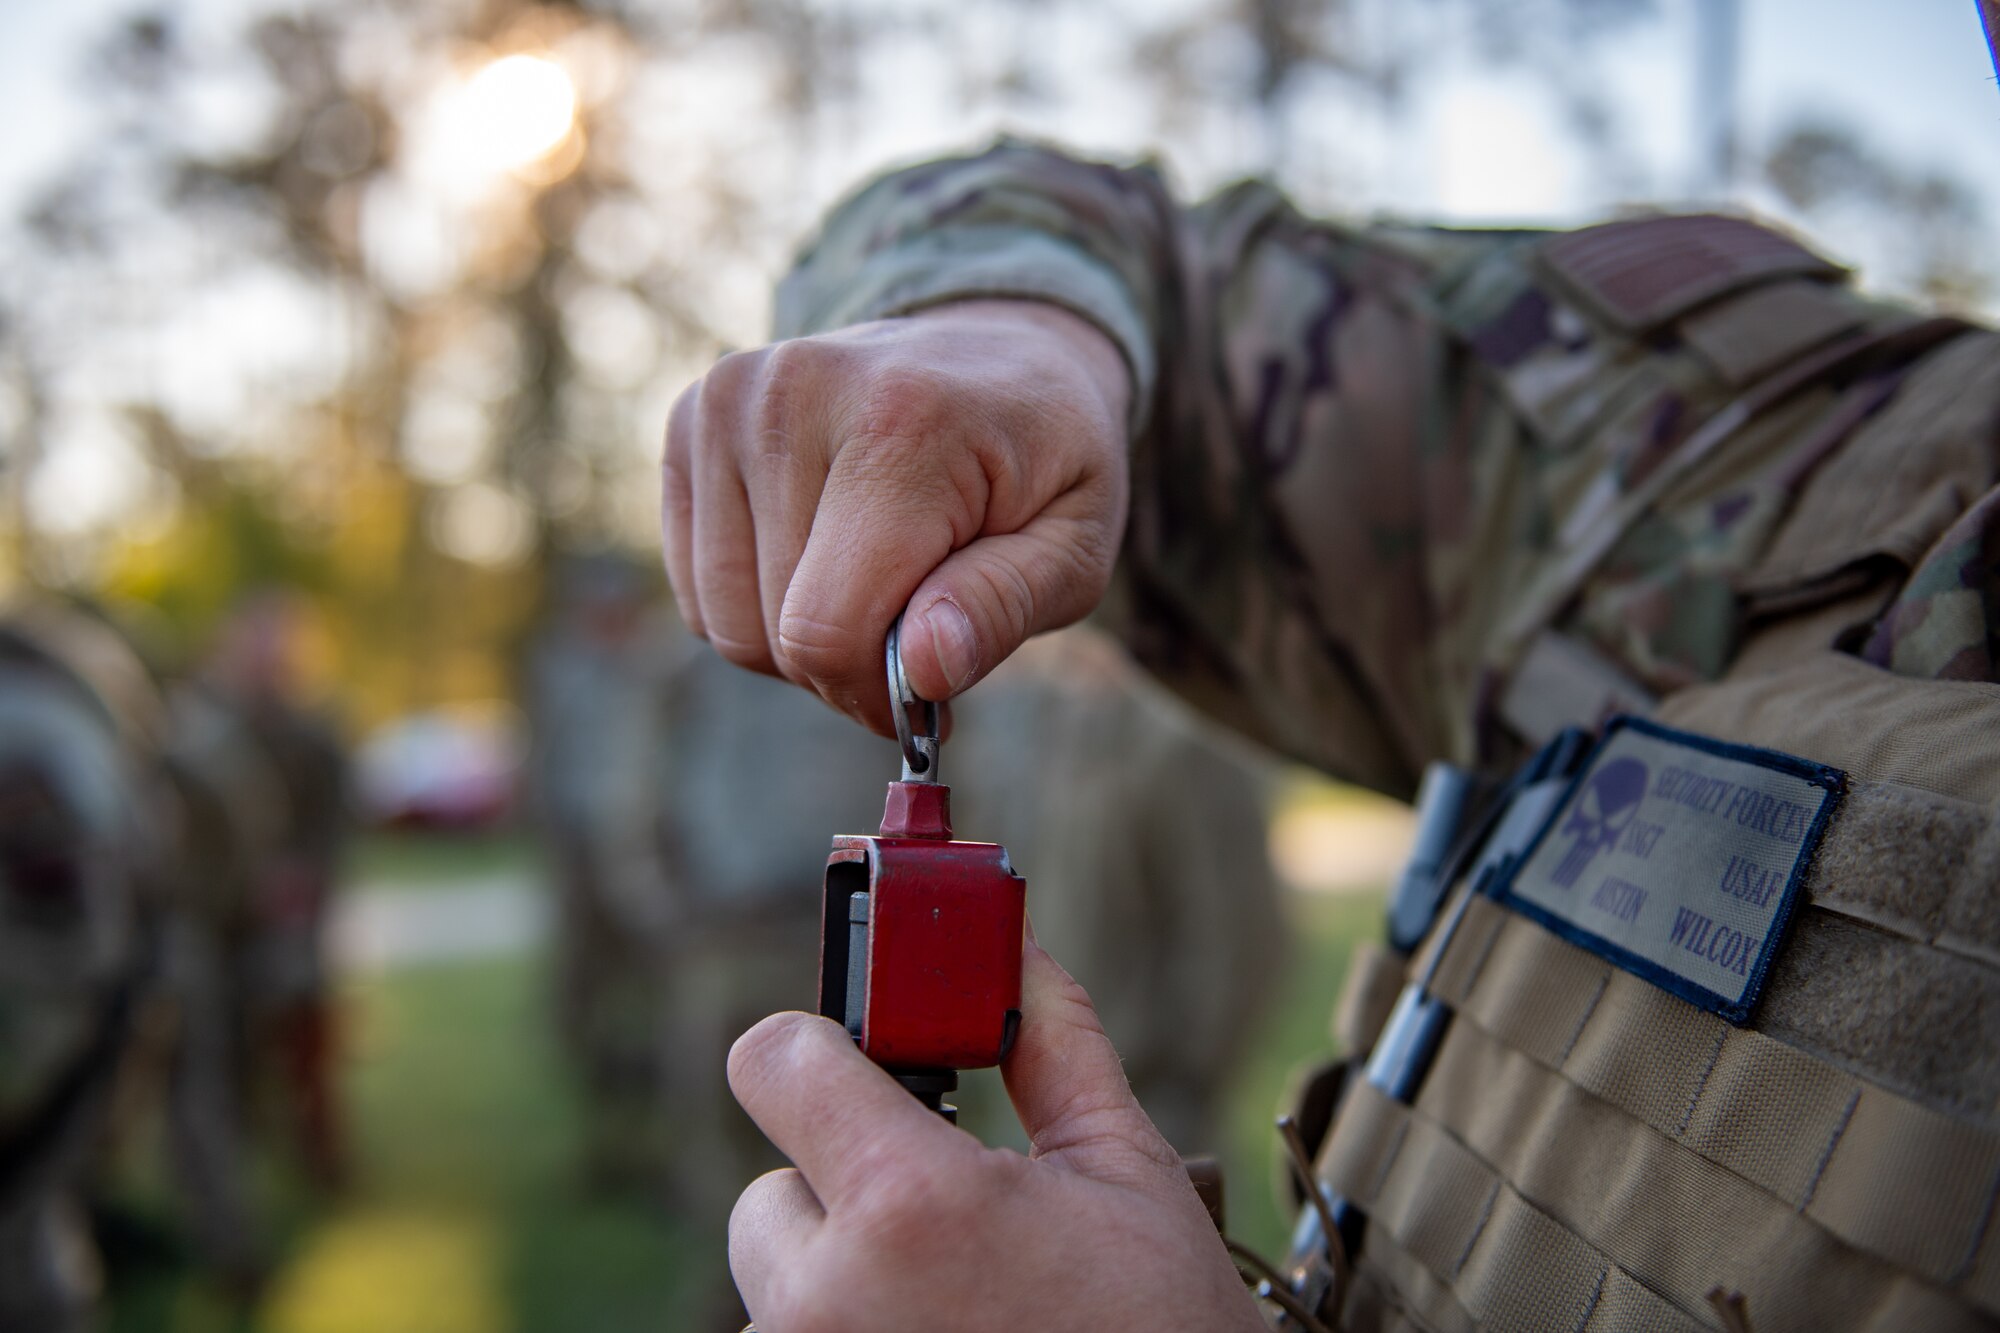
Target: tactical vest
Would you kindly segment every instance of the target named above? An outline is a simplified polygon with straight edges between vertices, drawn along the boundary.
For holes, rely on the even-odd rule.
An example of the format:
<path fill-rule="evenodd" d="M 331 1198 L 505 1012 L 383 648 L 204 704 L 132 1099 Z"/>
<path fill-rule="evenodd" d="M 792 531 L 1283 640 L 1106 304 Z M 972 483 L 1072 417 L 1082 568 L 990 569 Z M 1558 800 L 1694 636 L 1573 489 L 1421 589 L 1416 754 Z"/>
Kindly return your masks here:
<path fill-rule="evenodd" d="M 1841 461 L 1838 448 L 1861 414 L 1811 448 L 1847 468 L 1801 498 L 1757 574 L 1786 603 L 1722 678 L 1653 700 L 1557 635 L 1523 635 L 1509 721 L 1520 735 L 1633 711 L 1667 738 L 1622 789 L 1607 773 L 1606 751 L 1517 786 L 1490 823 L 1485 854 L 1462 860 L 1414 954 L 1361 953 L 1339 1027 L 1387 1075 L 1350 1075 L 1313 1163 L 1345 1245 L 1329 1259 L 1316 1213 L 1306 1210 L 1291 1256 L 1294 1298 L 1325 1326 L 1352 1329 L 1957 1329 L 2000 1319 L 2000 685 L 1895 676 L 1828 645 L 1882 608 L 1884 560 L 1906 564 L 1990 481 L 1991 456 L 1946 487 L 1952 461 L 1912 439 L 1905 455 Z M 1839 346 L 1833 307 L 1781 272 L 1803 252 L 1776 246 L 1720 261 L 1690 250 L 1644 291 L 1631 223 L 1581 260 L 1632 311 L 1758 369 Z M 1696 821 L 1731 809 L 1657 757 L 1766 751 L 1814 795 L 1793 812 L 1739 800 L 1734 823 L 1792 850 L 1781 864 L 1695 882 L 1643 862 L 1644 839 L 1624 832 L 1641 795 Z M 1704 965 L 1619 945 L 1590 922 L 1638 913 L 1635 895 L 1699 918 L 1704 899 L 1768 900 L 1783 912 L 1766 934 L 1740 940 L 1690 925 L 1678 943 L 1707 949 Z M 1714 1004 L 1696 972 L 1712 963 L 1745 976 L 1747 1005 Z M 1774 305 L 1753 321 L 1701 315 L 1730 284 Z M 1537 907 L 1524 883 L 1539 873 L 1551 900 L 1597 891 L 1596 906 Z M 1296 1312 L 1279 1327 L 1313 1327 Z"/>

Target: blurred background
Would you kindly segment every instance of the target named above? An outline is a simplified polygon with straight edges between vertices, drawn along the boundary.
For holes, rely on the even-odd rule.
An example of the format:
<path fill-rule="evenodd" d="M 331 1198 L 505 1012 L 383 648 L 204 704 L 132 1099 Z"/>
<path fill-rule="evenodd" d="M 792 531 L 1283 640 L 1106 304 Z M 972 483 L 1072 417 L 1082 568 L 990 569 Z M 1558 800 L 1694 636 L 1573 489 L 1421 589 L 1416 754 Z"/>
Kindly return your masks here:
<path fill-rule="evenodd" d="M 812 1003 L 819 865 L 830 833 L 872 829 L 894 752 L 784 689 L 727 669 L 679 628 L 657 574 L 655 454 L 668 403 L 720 351 L 762 339 L 772 283 L 818 214 L 875 170 L 1014 131 L 1121 158 L 1153 154 L 1190 197 L 1247 173 L 1275 175 L 1310 210 L 1485 224 L 1574 224 L 1640 205 L 1744 207 L 1800 228 L 1879 290 L 1986 317 L 2000 300 L 2000 100 L 1975 1 L 1744 0 L 698 0 L 621 3 L 14 0 L 0 6 L 0 465 L 0 999 L 0 1327 L 327 1332 L 734 1328 L 720 1234 L 735 1189 L 770 1160 L 719 1084 L 727 1042 L 764 1011 Z M 967 700 L 948 757 L 962 834 L 1005 841 L 1028 876 L 1039 933 L 1097 995 L 1143 1098 L 1180 1148 L 1224 1155 L 1234 1232 L 1267 1253 L 1282 1247 L 1269 1123 L 1291 1069 L 1330 1050 L 1327 1019 L 1351 942 L 1373 935 L 1410 826 L 1402 806 L 1270 766 L 1166 706 L 1087 630 L 1038 645 Z M 1014 1134 L 989 1077 L 968 1077 L 967 1119 L 995 1142 Z"/>

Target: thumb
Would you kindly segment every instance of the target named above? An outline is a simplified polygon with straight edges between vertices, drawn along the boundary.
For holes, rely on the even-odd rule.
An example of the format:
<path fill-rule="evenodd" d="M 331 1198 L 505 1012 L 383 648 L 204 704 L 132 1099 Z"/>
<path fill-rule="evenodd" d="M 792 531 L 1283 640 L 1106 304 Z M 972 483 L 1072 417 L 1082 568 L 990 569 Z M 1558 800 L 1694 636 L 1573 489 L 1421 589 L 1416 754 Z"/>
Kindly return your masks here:
<path fill-rule="evenodd" d="M 1133 1095 L 1119 1059 L 1085 990 L 1029 936 L 1023 956 L 1023 1017 L 1017 1041 L 1002 1067 L 1007 1088 L 1037 1160 L 1051 1161 L 1086 1176 L 1114 1183 L 1141 1184 L 1163 1175 L 1182 1176 L 1181 1159 L 1157 1131 Z"/>
<path fill-rule="evenodd" d="M 1076 622 L 1092 610 L 1108 586 L 1117 533 L 1100 520 L 1065 513 L 1054 505 L 1017 532 L 985 536 L 952 553 L 927 576 L 910 597 L 903 636 L 905 669 L 919 697 L 945 701 L 971 686 L 1034 635 Z"/>

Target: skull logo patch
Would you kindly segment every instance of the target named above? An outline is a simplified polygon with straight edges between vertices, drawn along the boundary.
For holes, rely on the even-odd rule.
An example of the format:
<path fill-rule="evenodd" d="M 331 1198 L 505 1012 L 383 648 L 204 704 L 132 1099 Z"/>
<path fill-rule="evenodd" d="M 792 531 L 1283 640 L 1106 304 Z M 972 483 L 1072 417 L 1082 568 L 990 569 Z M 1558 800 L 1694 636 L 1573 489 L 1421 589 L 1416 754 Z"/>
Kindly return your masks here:
<path fill-rule="evenodd" d="M 1649 774 L 1645 764 L 1633 758 L 1618 758 L 1604 765 L 1585 788 L 1559 832 L 1563 836 L 1572 836 L 1576 839 L 1551 875 L 1553 882 L 1564 888 L 1571 888 L 1598 853 L 1612 848 L 1636 813 L 1648 786 Z"/>

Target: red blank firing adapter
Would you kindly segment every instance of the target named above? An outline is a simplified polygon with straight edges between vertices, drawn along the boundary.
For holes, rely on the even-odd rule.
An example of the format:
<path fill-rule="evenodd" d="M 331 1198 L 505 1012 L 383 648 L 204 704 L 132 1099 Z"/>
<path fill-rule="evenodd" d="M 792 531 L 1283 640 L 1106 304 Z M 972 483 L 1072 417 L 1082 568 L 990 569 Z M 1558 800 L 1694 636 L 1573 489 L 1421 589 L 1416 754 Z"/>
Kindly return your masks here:
<path fill-rule="evenodd" d="M 952 840 L 948 788 L 938 781 L 937 705 L 913 698 L 901 668 L 897 628 L 892 628 L 887 647 L 890 687 L 904 763 L 902 779 L 889 784 L 880 835 L 836 835 L 824 879 L 819 1012 L 842 1023 L 863 1050 L 932 1108 L 955 1119 L 942 1097 L 957 1086 L 956 1070 L 996 1066 L 1011 1048 L 1020 1020 L 1025 881 L 1011 868 L 1004 846 Z M 922 707 L 923 731 L 911 728 L 909 709 Z"/>

